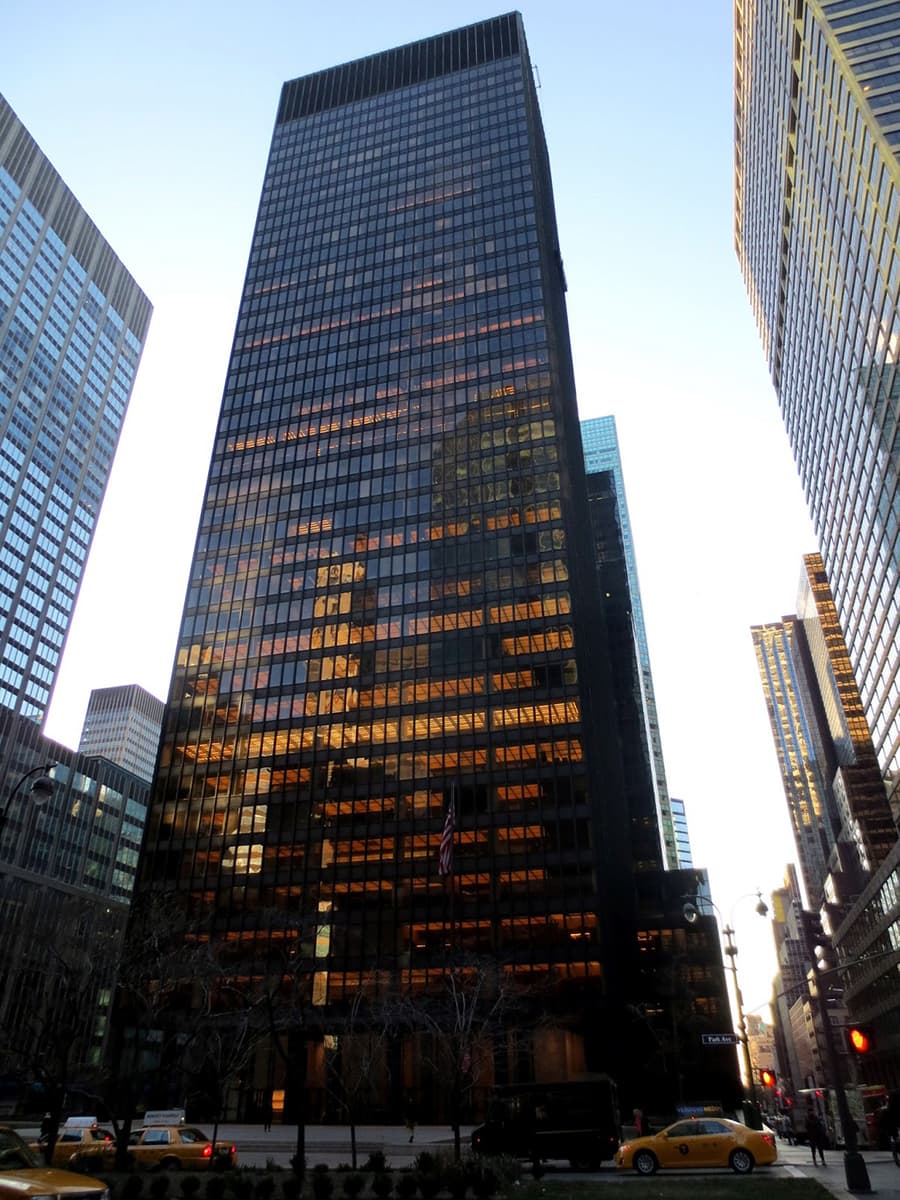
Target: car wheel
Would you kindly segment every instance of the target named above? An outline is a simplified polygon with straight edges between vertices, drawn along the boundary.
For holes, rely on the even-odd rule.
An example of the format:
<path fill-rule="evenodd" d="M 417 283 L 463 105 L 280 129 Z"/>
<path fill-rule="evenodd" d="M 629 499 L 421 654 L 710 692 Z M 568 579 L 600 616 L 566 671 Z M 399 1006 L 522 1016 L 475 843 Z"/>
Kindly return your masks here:
<path fill-rule="evenodd" d="M 742 1174 L 748 1174 L 753 1171 L 754 1163 L 754 1159 L 751 1153 L 745 1149 L 741 1148 L 733 1151 L 729 1160 L 729 1164 L 735 1173 Z"/>
<path fill-rule="evenodd" d="M 655 1174 L 658 1168 L 658 1162 L 654 1154 L 646 1150 L 641 1150 L 634 1155 L 633 1162 L 633 1166 L 636 1172 L 642 1175 L 647 1176 Z"/>
<path fill-rule="evenodd" d="M 169 1156 L 161 1160 L 160 1165 L 160 1170 L 180 1170 L 181 1164 L 179 1159 L 173 1156 Z"/>

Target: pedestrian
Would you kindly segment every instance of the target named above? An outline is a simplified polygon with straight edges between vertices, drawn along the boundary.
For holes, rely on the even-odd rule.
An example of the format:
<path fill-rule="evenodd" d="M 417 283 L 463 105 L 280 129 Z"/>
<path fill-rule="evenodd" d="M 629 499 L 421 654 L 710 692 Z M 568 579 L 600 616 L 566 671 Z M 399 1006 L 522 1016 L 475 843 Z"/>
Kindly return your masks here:
<path fill-rule="evenodd" d="M 816 1111 L 810 1111 L 807 1118 L 807 1135 L 814 1165 L 817 1161 L 817 1154 L 822 1166 L 826 1165 L 824 1151 L 827 1142 L 827 1130 L 824 1122 Z"/>
<path fill-rule="evenodd" d="M 409 1096 L 406 1103 L 405 1110 L 405 1125 L 409 1135 L 408 1142 L 413 1144 L 416 1128 L 416 1112 L 413 1098 Z"/>
<path fill-rule="evenodd" d="M 42 1119 L 40 1129 L 40 1136 L 42 1140 L 48 1139 L 53 1129 L 54 1125 L 53 1119 L 50 1112 L 45 1112 Z"/>
<path fill-rule="evenodd" d="M 633 1123 L 635 1127 L 637 1137 L 642 1137 L 646 1135 L 646 1126 L 642 1110 L 636 1107 L 633 1111 Z"/>
<path fill-rule="evenodd" d="M 266 1101 L 264 1109 L 264 1132 L 270 1132 L 272 1124 L 272 1109 L 271 1096 Z"/>
<path fill-rule="evenodd" d="M 783 1132 L 784 1138 L 788 1145 L 793 1146 L 796 1142 L 792 1114 L 788 1112 L 783 1116 Z"/>

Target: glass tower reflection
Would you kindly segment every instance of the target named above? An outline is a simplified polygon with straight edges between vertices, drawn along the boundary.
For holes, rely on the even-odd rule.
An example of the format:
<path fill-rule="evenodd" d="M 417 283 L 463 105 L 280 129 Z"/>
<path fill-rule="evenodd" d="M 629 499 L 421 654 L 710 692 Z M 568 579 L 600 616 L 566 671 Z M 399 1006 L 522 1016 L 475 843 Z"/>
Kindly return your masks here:
<path fill-rule="evenodd" d="M 394 984 L 425 989 L 446 970 L 448 953 L 488 954 L 528 981 L 591 981 L 605 996 L 615 992 L 633 936 L 632 844 L 594 565 L 548 166 L 520 16 L 514 14 L 285 84 L 273 137 L 206 493 L 168 708 L 143 869 L 143 886 L 177 888 L 191 910 L 234 939 L 300 914 L 315 927 L 306 947 L 314 972 L 313 1002 L 323 1005 Z M 451 794 L 456 814 L 452 875 L 439 875 L 438 851 Z"/>

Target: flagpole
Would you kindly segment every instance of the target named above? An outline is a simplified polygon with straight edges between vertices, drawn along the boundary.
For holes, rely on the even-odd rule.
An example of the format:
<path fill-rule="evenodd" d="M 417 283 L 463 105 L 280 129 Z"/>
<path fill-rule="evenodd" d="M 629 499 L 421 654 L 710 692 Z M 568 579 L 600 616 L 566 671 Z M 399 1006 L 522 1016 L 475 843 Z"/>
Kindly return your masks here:
<path fill-rule="evenodd" d="M 444 920 L 445 938 L 448 926 L 451 952 L 455 948 L 454 885 L 453 887 L 456 814 L 456 784 L 451 782 L 448 802 L 439 849 L 438 863 L 439 873 L 445 880 L 445 893 Z M 449 890 L 449 899 L 446 898 Z"/>

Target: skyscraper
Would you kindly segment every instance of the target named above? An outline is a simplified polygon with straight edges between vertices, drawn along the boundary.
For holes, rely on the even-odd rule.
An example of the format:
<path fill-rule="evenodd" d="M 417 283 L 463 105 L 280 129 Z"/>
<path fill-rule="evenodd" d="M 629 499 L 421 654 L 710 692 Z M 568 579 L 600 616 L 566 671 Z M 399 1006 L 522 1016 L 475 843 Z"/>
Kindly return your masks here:
<path fill-rule="evenodd" d="M 108 761 L 91 760 L 44 737 L 33 721 L 0 707 L 0 869 L 0 1102 L 9 1113 L 20 1103 L 24 1113 L 46 1108 L 56 1086 L 71 1087 L 99 1068 L 108 1030 L 108 1022 L 148 804 L 149 784 Z M 30 787 L 36 777 L 49 778 L 48 795 L 31 794 Z M 43 1094 L 27 1094 L 31 1084 L 41 1084 Z"/>
<path fill-rule="evenodd" d="M 692 866 L 690 860 L 681 860 L 667 784 L 636 559 L 615 420 L 614 416 L 586 419 L 581 422 L 585 467 L 588 474 L 609 470 L 613 478 L 630 594 L 631 614 L 640 667 L 640 681 L 653 774 L 653 781 L 666 866 L 671 869 Z"/>
<path fill-rule="evenodd" d="M 149 302 L 2 96 L 0 96 L 0 704 L 40 723 L 44 719 L 151 314 Z"/>
<path fill-rule="evenodd" d="M 132 772 L 149 783 L 153 777 L 158 750 L 165 704 L 139 686 L 133 684 L 95 689 L 91 693 L 80 739 L 79 752 L 86 755 L 102 756 Z"/>
<path fill-rule="evenodd" d="M 735 12 L 735 237 L 736 247 L 816 532 L 837 611 L 881 769 L 893 793 L 900 787 L 900 462 L 898 353 L 900 349 L 898 212 L 900 208 L 900 94 L 896 86 L 896 47 L 900 39 L 900 14 L 895 5 L 861 0 L 826 0 L 798 5 L 787 0 L 737 0 Z"/>
<path fill-rule="evenodd" d="M 820 555 L 805 555 L 796 615 L 751 630 L 787 800 L 805 889 L 810 904 L 818 910 L 828 897 L 833 903 L 859 894 L 861 886 L 897 842 L 896 832 Z"/>
<path fill-rule="evenodd" d="M 483 955 L 511 982 L 552 988 L 557 1016 L 489 1060 L 479 1082 L 620 1067 L 634 1080 L 633 1029 L 597 1014 L 625 1011 L 638 989 L 634 865 L 661 866 L 652 791 L 633 798 L 626 784 L 602 602 L 595 569 L 548 162 L 520 15 L 511 14 L 286 83 L 282 90 L 215 443 L 167 711 L 142 871 L 142 889 L 170 890 L 207 935 L 245 958 L 246 973 L 297 932 L 291 976 L 301 966 L 320 1030 L 341 1005 L 396 988 L 419 997 Z M 390 1079 L 418 1095 L 423 1114 L 447 1102 L 446 1080 L 429 1079 L 409 1043 Z M 297 1105 L 297 1079 L 275 1065 L 287 1112 Z"/>
<path fill-rule="evenodd" d="M 895 897 L 900 878 L 900 844 L 820 554 L 805 555 L 796 615 L 751 629 L 808 903 L 823 915 L 837 955 L 844 1000 L 853 1018 L 877 1031 L 876 1052 L 870 1055 L 867 1069 L 891 1087 L 900 1082 L 900 1017 L 893 1002 L 885 1007 L 884 998 L 895 993 L 897 922 Z M 792 978 L 789 1001 L 797 1006 L 789 1023 L 786 1003 L 780 1006 L 780 1025 L 788 1042 L 788 1025 L 802 1026 L 810 1009 L 808 999 L 794 995 Z M 802 936 L 799 890 L 794 875 L 787 880 L 794 909 L 791 939 Z M 791 1056 L 795 1080 L 804 1076 Z"/>

